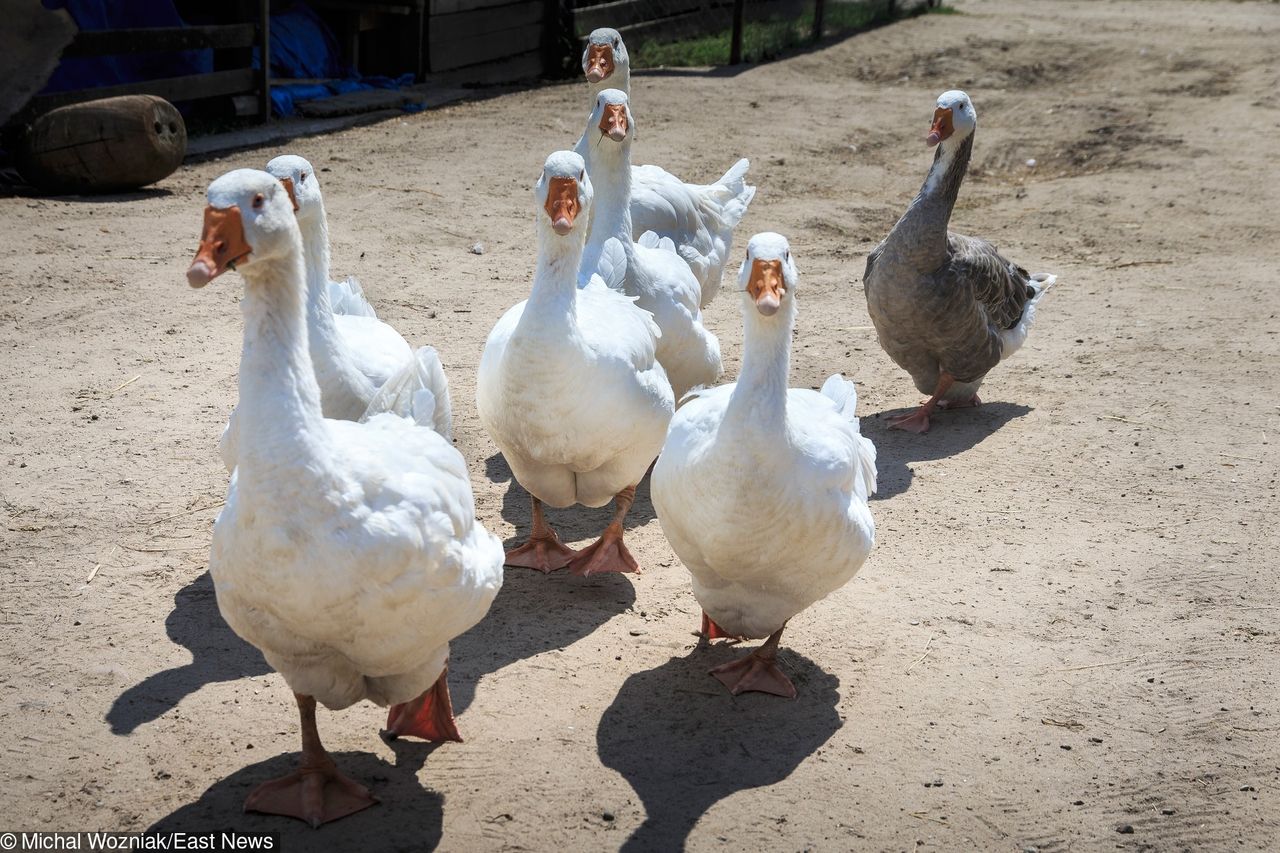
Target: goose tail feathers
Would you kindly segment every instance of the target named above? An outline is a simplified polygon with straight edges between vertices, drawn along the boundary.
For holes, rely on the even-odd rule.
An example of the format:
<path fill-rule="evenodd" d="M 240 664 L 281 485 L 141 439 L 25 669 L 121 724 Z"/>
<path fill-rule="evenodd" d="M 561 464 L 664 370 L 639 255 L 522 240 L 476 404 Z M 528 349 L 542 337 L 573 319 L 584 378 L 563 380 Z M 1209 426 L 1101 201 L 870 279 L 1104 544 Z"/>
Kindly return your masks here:
<path fill-rule="evenodd" d="M 857 434 L 857 462 L 854 479 L 854 491 L 864 503 L 877 489 L 876 449 L 872 441 L 861 434 L 859 420 L 856 413 L 857 395 L 855 384 L 839 374 L 833 374 L 823 384 L 820 393 L 834 403 L 838 414 L 852 425 Z"/>
<path fill-rule="evenodd" d="M 412 359 L 388 379 L 371 400 L 360 420 L 365 422 L 375 415 L 390 412 L 410 419 L 419 425 L 431 428 L 447 440 L 451 440 L 452 418 L 447 378 L 437 352 L 433 347 L 423 346 L 416 351 Z"/>
<path fill-rule="evenodd" d="M 1039 302 L 1057 281 L 1057 276 L 1049 273 L 1035 273 L 1030 276 L 1029 286 L 1035 293 L 1024 305 L 1022 315 L 1015 327 L 1001 331 L 1002 347 L 1001 360 L 1006 359 L 1018 351 L 1025 341 L 1034 322 Z"/>

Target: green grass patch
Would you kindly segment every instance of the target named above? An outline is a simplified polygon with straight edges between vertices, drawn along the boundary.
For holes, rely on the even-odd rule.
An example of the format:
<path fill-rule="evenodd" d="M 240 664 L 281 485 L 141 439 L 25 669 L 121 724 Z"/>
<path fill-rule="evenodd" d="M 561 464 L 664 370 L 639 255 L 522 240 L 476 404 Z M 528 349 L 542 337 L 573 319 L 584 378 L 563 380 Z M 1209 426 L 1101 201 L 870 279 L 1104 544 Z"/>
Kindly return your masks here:
<path fill-rule="evenodd" d="M 709 66 L 727 64 L 730 55 L 731 27 L 702 36 L 666 42 L 648 41 L 629 48 L 633 68 Z M 743 61 L 748 62 L 770 61 L 813 41 L 814 14 L 811 8 L 800 16 L 745 22 L 743 30 Z M 836 36 L 862 30 L 896 19 L 925 13 L 940 14 L 955 14 L 959 11 L 949 6 L 926 7 L 922 4 L 908 11 L 891 14 L 887 0 L 872 0 L 868 2 L 842 2 L 838 0 L 828 0 L 824 12 L 823 37 Z"/>

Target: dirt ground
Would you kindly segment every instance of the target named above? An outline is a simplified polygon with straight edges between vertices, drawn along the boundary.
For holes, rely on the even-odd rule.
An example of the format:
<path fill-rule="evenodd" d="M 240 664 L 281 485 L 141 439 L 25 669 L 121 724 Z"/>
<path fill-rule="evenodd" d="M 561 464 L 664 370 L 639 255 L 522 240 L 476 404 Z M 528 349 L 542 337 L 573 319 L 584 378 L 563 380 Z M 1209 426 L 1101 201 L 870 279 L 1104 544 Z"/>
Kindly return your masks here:
<path fill-rule="evenodd" d="M 3 429 L 0 829 L 251 829 L 283 832 L 286 849 L 637 850 L 1276 849 L 1280 844 L 1280 581 L 1275 570 L 1280 230 L 1276 224 L 1280 6 L 1264 3 L 959 1 L 960 15 L 919 17 L 770 65 L 721 72 L 645 74 L 634 81 L 638 158 L 707 181 L 746 155 L 759 191 L 736 241 L 766 228 L 788 234 L 802 271 L 792 384 L 812 387 L 837 370 L 857 381 L 864 430 L 879 446 L 878 545 L 856 581 L 791 622 L 782 661 L 801 691 L 797 700 L 727 695 L 705 671 L 740 652 L 694 645 L 699 610 L 642 487 L 628 536 L 644 574 L 585 580 L 512 570 L 488 619 L 454 644 L 451 683 L 466 743 L 439 747 L 379 740 L 386 713 L 368 704 L 320 718 L 321 733 L 345 770 L 372 787 L 383 805 L 314 832 L 299 823 L 240 813 L 248 788 L 291 767 L 299 747 L 296 710 L 283 681 L 220 621 L 206 567 L 210 527 L 227 485 L 214 445 L 236 395 L 241 287 L 234 274 L 197 293 L 185 286 L 209 180 L 233 167 L 259 166 L 282 149 L 248 152 L 184 168 L 150 192 L 103 199 L 0 198 L 0 336 L 9 424 Z M 288 146 L 321 165 L 339 272 L 358 274 L 381 313 L 412 341 L 439 348 L 452 384 L 458 446 L 471 466 L 480 519 L 510 543 L 529 529 L 528 503 L 475 417 L 473 381 L 484 336 L 501 312 L 528 293 L 533 259 L 531 186 L 547 152 L 573 145 L 587 106 L 586 86 L 576 82 L 433 111 Z M 884 417 L 918 403 L 918 393 L 875 343 L 860 285 L 864 259 L 918 188 L 931 156 L 922 141 L 937 93 L 965 87 L 980 113 L 975 158 L 953 225 L 994 241 L 1028 268 L 1060 274 L 1027 347 L 988 379 L 982 408 L 942 414 L 925 437 L 886 432 Z M 739 305 L 725 293 L 707 311 L 733 378 L 742 356 Z M 584 543 L 603 526 L 609 510 L 553 512 L 565 538 Z"/>

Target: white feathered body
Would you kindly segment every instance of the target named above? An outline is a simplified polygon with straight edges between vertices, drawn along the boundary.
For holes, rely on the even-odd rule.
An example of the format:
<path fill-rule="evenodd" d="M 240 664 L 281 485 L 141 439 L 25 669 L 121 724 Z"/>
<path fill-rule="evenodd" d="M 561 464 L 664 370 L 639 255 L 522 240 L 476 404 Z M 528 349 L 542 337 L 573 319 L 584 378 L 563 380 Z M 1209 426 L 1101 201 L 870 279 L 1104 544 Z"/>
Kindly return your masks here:
<path fill-rule="evenodd" d="M 381 386 L 413 358 L 413 350 L 403 336 L 387 323 L 375 317 L 334 313 L 333 318 L 335 327 L 345 346 L 346 353 L 354 367 L 376 388 Z"/>
<path fill-rule="evenodd" d="M 874 542 L 874 524 L 866 501 L 875 488 L 875 447 L 860 433 L 854 409 L 857 400 L 852 384 L 837 375 L 829 378 L 821 393 L 800 389 L 786 390 L 784 416 L 761 410 L 772 404 L 737 383 L 697 393 L 677 412 L 652 477 L 652 499 L 666 537 L 692 575 L 694 595 L 713 620 L 731 634 L 752 638 L 765 637 L 780 629 L 790 618 L 851 580 L 865 560 Z"/>
<path fill-rule="evenodd" d="M 665 370 L 678 401 L 691 389 L 714 383 L 723 372 L 718 338 L 704 327 L 701 306 L 702 287 L 671 241 L 649 231 L 637 243 L 632 240 L 631 214 L 628 205 L 632 186 L 628 179 L 630 139 L 620 143 L 605 141 L 590 153 L 587 166 L 596 189 L 596 203 L 589 238 L 580 267 L 579 282 L 584 284 L 592 274 L 598 274 L 608 286 L 635 298 L 637 306 L 651 313 L 661 333 L 656 354 Z"/>
<path fill-rule="evenodd" d="M 341 281 L 328 281 L 327 291 L 333 312 L 337 315 L 344 315 L 363 316 L 377 318 L 376 311 L 365 295 L 359 282 L 354 276 L 349 276 Z"/>
<path fill-rule="evenodd" d="M 756 190 L 744 182 L 750 163 L 744 158 L 735 163 L 717 182 L 709 185 L 688 184 L 660 167 L 651 165 L 633 166 L 630 208 L 634 239 L 649 231 L 673 241 L 679 255 L 689 266 L 700 286 L 699 303 L 702 308 L 708 306 L 719 291 L 723 271 L 731 253 L 733 231 L 744 216 Z"/>
<path fill-rule="evenodd" d="M 327 225 L 322 208 L 317 214 L 299 221 L 303 237 L 306 279 L 307 340 L 312 368 L 319 389 L 324 417 L 345 420 L 365 420 L 381 411 L 391 411 L 432 426 L 444 438 L 451 439 L 451 407 L 447 381 L 437 352 L 431 347 L 420 347 L 416 352 L 392 326 L 376 318 L 354 278 L 342 283 L 329 282 L 329 250 Z M 237 412 L 233 410 L 220 438 L 217 452 L 229 472 L 236 467 L 240 442 Z M 357 313 L 337 313 L 331 298 L 335 291 L 346 294 L 346 308 Z M 358 308 L 362 301 L 367 311 Z"/>
<path fill-rule="evenodd" d="M 241 271 L 247 284 L 243 307 L 246 323 L 237 415 L 241 441 L 225 506 L 214 527 L 210 566 L 221 613 L 236 633 L 259 649 L 295 690 L 337 710 L 365 698 L 382 705 L 409 701 L 434 683 L 446 661 L 449 642 L 484 616 L 502 583 L 503 552 L 500 541 L 476 522 L 469 476 L 460 452 L 432 429 L 393 414 L 378 415 L 365 424 L 323 418 L 319 390 L 309 352 L 300 239 L 286 255 L 249 264 Z"/>
<path fill-rule="evenodd" d="M 365 424 L 329 420 L 319 421 L 316 445 L 328 447 L 326 463 L 319 467 L 303 442 L 293 458 L 277 458 L 273 477 L 233 478 L 225 507 L 215 524 L 210 565 L 221 613 L 236 633 L 259 649 L 295 692 L 312 696 L 335 711 L 366 698 L 382 706 L 408 701 L 430 687 L 440 675 L 448 655 L 448 642 L 481 620 L 501 586 L 503 554 L 500 542 L 476 522 L 469 480 L 461 454 L 435 432 L 392 414 L 382 414 Z"/>
<path fill-rule="evenodd" d="M 658 331 L 649 314 L 637 308 L 632 300 L 597 281 L 577 291 L 572 269 L 564 268 L 567 290 L 550 295 L 545 303 L 535 284 L 535 296 L 513 307 L 499 320 L 486 341 L 476 386 L 479 417 L 512 468 L 516 480 L 540 500 L 558 508 L 576 503 L 599 507 L 639 480 L 660 450 L 674 406 L 671 388 L 654 352 Z"/>
<path fill-rule="evenodd" d="M 673 242 L 676 251 L 694 275 L 699 287 L 698 305 L 705 308 L 718 293 L 724 268 L 730 257 L 733 231 L 742 219 L 757 190 L 745 182 L 750 161 L 742 158 L 714 183 L 706 185 L 688 184 L 657 165 L 629 166 L 631 192 L 628 204 L 632 222 L 631 237 L 637 241 L 650 231 Z M 592 103 L 603 88 L 615 87 L 629 94 L 629 69 L 620 69 L 612 77 L 590 86 Z M 588 128 L 573 149 L 588 162 L 602 142 L 594 128 Z"/>

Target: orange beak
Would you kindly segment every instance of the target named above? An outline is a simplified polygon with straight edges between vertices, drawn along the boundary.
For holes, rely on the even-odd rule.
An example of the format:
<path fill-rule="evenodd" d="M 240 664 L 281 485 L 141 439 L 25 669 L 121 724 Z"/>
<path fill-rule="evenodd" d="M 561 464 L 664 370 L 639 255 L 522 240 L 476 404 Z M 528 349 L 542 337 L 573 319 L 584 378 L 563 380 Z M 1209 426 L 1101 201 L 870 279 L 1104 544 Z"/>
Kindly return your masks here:
<path fill-rule="evenodd" d="M 611 76 L 615 69 L 612 46 L 607 44 L 600 45 L 594 44 L 588 46 L 585 68 L 586 79 L 591 83 L 597 83 Z"/>
<path fill-rule="evenodd" d="M 615 142 L 620 142 L 625 139 L 628 131 L 628 124 L 625 105 L 619 104 L 605 105 L 599 128 L 602 135 L 606 135 Z"/>
<path fill-rule="evenodd" d="M 299 209 L 299 205 L 296 199 L 293 182 L 291 178 L 279 178 L 281 184 L 285 187 L 293 207 L 295 214 Z"/>
<path fill-rule="evenodd" d="M 220 210 L 211 205 L 205 208 L 203 231 L 198 251 L 187 273 L 188 282 L 193 289 L 202 287 L 249 256 L 251 248 L 245 240 L 241 215 L 238 207 L 234 206 Z"/>
<path fill-rule="evenodd" d="M 773 316 L 781 307 L 781 298 L 786 293 L 782 270 L 782 262 L 776 259 L 770 260 L 754 259 L 752 265 L 747 290 L 754 300 L 758 311 L 765 316 Z"/>
<path fill-rule="evenodd" d="M 927 146 L 933 147 L 951 136 L 954 130 L 953 123 L 952 110 L 948 108 L 939 108 L 935 110 L 933 122 L 926 138 Z"/>
<path fill-rule="evenodd" d="M 580 210 L 577 181 L 571 178 L 555 177 L 551 179 L 545 207 L 546 212 L 552 221 L 552 226 L 555 233 L 561 236 L 567 235 L 573 228 L 575 220 Z"/>

